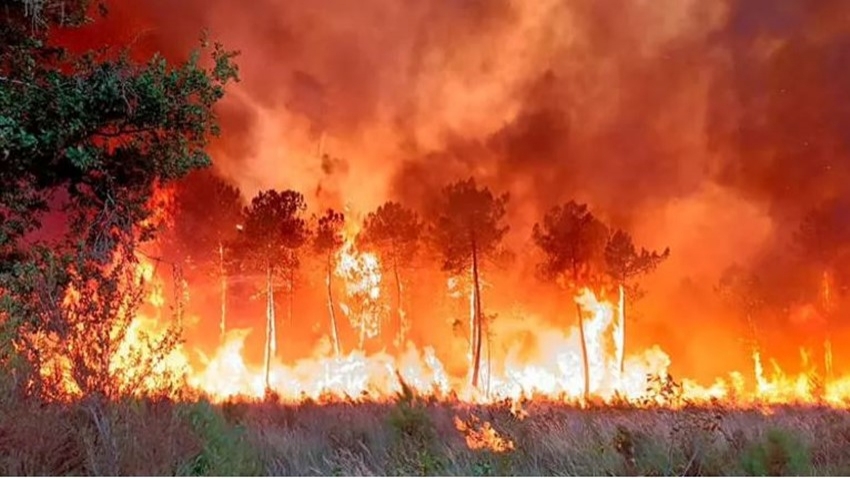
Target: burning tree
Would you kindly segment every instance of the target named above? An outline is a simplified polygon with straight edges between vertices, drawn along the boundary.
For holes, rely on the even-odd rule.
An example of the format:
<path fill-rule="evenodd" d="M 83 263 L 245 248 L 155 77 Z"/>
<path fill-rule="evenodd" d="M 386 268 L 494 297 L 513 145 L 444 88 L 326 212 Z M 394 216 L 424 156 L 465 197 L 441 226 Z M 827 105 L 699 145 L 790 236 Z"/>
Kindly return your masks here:
<path fill-rule="evenodd" d="M 235 78 L 237 72 L 230 62 L 233 55 L 216 46 L 213 55 L 215 66 L 210 70 L 201 69 L 199 55 L 195 54 L 188 63 L 174 69 L 162 57 L 153 57 L 147 65 L 134 65 L 125 54 L 114 60 L 96 56 L 78 57 L 47 43 L 45 31 L 30 33 L 31 24 L 22 1 L 7 5 L 0 34 L 0 153 L 6 166 L 0 173 L 0 253 L 11 258 L 20 238 L 41 226 L 39 214 L 47 210 L 50 199 L 60 192 L 66 193 L 68 208 L 103 208 L 106 201 L 116 199 L 121 189 L 136 190 L 132 221 L 141 222 L 149 212 L 145 203 L 155 182 L 166 182 L 182 177 L 190 171 L 210 164 L 205 149 L 209 136 L 219 133 L 212 107 L 222 97 L 226 83 Z M 63 12 L 62 19 L 84 21 L 85 8 Z M 57 11 L 42 18 L 50 24 L 60 21 Z"/>
<path fill-rule="evenodd" d="M 847 300 L 850 287 L 850 224 L 847 219 L 850 215 L 850 197 L 839 197 L 827 201 L 810 211 L 803 219 L 796 236 L 797 243 L 802 253 L 802 261 L 812 265 L 816 272 L 801 289 L 809 291 L 815 291 L 817 308 L 826 320 L 826 330 L 817 336 L 822 342 L 825 368 L 827 376 L 831 375 L 832 349 L 831 339 L 832 331 L 843 301 Z"/>
<path fill-rule="evenodd" d="M 850 249 L 850 226 L 847 220 L 850 215 L 850 199 L 836 199 L 827 202 L 809 212 L 802 221 L 796 236 L 797 243 L 806 260 L 814 264 L 818 269 L 818 280 L 816 284 L 820 297 L 821 306 L 828 313 L 834 309 L 836 299 L 850 287 Z"/>
<path fill-rule="evenodd" d="M 608 232 L 608 228 L 589 211 L 587 205 L 571 201 L 563 205 L 554 207 L 545 215 L 542 223 L 535 224 L 533 230 L 533 239 L 536 244 L 546 255 L 545 261 L 539 265 L 544 276 L 557 281 L 566 281 L 570 290 L 577 296 L 580 289 L 597 278 L 603 258 Z M 589 399 L 590 385 L 589 361 L 581 306 L 576 301 L 576 312 L 580 335 L 584 380 L 584 397 Z"/>
<path fill-rule="evenodd" d="M 103 314 L 87 308 L 77 318 L 116 317 L 106 309 L 130 311 L 131 303 L 118 308 L 105 291 L 118 279 L 113 255 L 121 248 L 125 261 L 129 261 L 137 241 L 149 239 L 153 233 L 141 225 L 152 214 L 148 201 L 156 183 L 167 183 L 211 162 L 205 152 L 209 136 L 219 133 L 213 106 L 223 97 L 225 85 L 237 76 L 231 61 L 234 55 L 216 45 L 212 52 L 212 68 L 202 68 L 198 53 L 184 64 L 173 66 L 157 55 L 145 64 L 134 63 L 129 55 L 95 53 L 78 55 L 47 41 L 53 27 L 73 28 L 86 22 L 88 2 L 7 2 L 0 24 L 0 152 L 4 167 L 0 168 L 0 317 L 4 334 L 4 359 L 17 352 L 25 334 L 48 334 L 70 326 L 70 311 L 62 311 L 64 299 L 76 281 L 85 281 L 86 290 L 104 291 L 97 302 Z M 48 238 L 24 237 L 41 228 L 42 214 L 58 202 L 70 226 Z M 93 340 L 77 343 L 77 348 L 97 347 Z M 51 311 L 53 321 L 38 320 L 45 311 Z"/>
<path fill-rule="evenodd" d="M 395 306 L 398 331 L 396 342 L 399 347 L 404 345 L 406 333 L 410 326 L 406 319 L 407 315 L 403 305 L 403 288 L 402 269 L 409 265 L 418 251 L 423 225 L 415 211 L 406 208 L 398 203 L 390 201 L 382 205 L 375 211 L 369 214 L 365 220 L 363 229 L 358 238 L 362 245 L 376 250 L 383 264 L 389 264 L 393 275 L 395 287 Z"/>
<path fill-rule="evenodd" d="M 209 170 L 202 170 L 192 174 L 178 186 L 176 200 L 176 215 L 178 219 L 173 226 L 174 245 L 178 256 L 194 266 L 214 265 L 220 284 L 220 314 L 219 327 L 222 341 L 226 332 L 227 316 L 228 264 L 226 256 L 228 245 L 233 243 L 244 218 L 241 196 L 238 189 L 227 183 Z"/>
<path fill-rule="evenodd" d="M 179 320 L 157 338 L 138 330 L 137 314 L 144 298 L 146 277 L 135 255 L 138 238 L 151 232 L 132 221 L 130 190 L 120 190 L 127 201 L 107 202 L 102 210 L 77 209 L 72 212 L 67 236 L 49 247 L 37 244 L 28 251 L 30 261 L 12 266 L 15 282 L 9 282 L 9 294 L 0 298 L 0 307 L 7 314 L 3 324 L 8 342 L 4 343 L 4 359 L 10 359 L 10 353 L 24 358 L 24 382 L 28 391 L 43 397 L 64 397 L 78 395 L 114 398 L 141 392 L 161 392 L 178 384 L 167 374 L 172 370 L 162 369 L 163 362 L 174 350 L 180 339 Z"/>
<path fill-rule="evenodd" d="M 502 225 L 509 197 L 506 193 L 497 197 L 486 187 L 479 188 L 473 177 L 444 187 L 434 206 L 431 228 L 434 245 L 443 256 L 443 269 L 454 274 L 462 274 L 471 271 L 473 289 L 474 309 L 470 339 L 472 354 L 472 385 L 477 388 L 480 369 L 482 342 L 485 317 L 482 308 L 480 280 L 480 270 L 483 260 L 497 252 L 500 242 L 510 227 Z"/>
<path fill-rule="evenodd" d="M 265 275 L 266 315 L 266 337 L 264 353 L 265 386 L 270 389 L 270 363 L 277 350 L 276 323 L 274 292 L 277 278 L 281 276 L 292 278 L 291 273 L 298 268 L 300 264 L 298 250 L 307 241 L 309 234 L 307 223 L 301 216 L 306 209 L 304 197 L 300 193 L 289 190 L 281 192 L 268 190 L 259 193 L 244 211 L 245 220 L 243 231 L 238 241 L 239 254 L 245 269 Z"/>
<path fill-rule="evenodd" d="M 636 291 L 638 287 L 629 283 L 631 279 L 650 272 L 669 256 L 669 247 L 661 253 L 654 251 L 650 252 L 643 248 L 638 252 L 629 234 L 621 230 L 617 230 L 611 236 L 605 246 L 604 255 L 606 271 L 616 284 L 618 288 L 619 298 L 618 305 L 619 315 L 616 339 L 617 347 L 619 373 L 624 373 L 626 304 L 629 299 L 627 291 Z"/>
<path fill-rule="evenodd" d="M 762 292 L 764 287 L 760 278 L 755 274 L 736 264 L 727 268 L 723 273 L 715 290 L 729 307 L 740 313 L 750 333 L 750 337 L 745 340 L 753 352 L 760 353 L 759 334 L 756 320 L 756 316 L 766 308 L 767 302 Z"/>
<path fill-rule="evenodd" d="M 335 255 L 344 242 L 343 235 L 344 217 L 342 213 L 329 209 L 319 218 L 314 239 L 314 249 L 325 261 L 327 303 L 331 325 L 332 337 L 335 355 L 339 357 L 341 353 L 339 334 L 333 298 L 332 278 L 335 267 Z"/>

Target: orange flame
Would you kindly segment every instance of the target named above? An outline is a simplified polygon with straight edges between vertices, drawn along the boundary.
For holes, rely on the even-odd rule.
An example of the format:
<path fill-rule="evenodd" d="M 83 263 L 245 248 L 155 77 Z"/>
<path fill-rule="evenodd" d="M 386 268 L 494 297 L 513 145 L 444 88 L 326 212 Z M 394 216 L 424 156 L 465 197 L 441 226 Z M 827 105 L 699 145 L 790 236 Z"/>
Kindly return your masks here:
<path fill-rule="evenodd" d="M 489 450 L 496 453 L 504 453 L 514 450 L 514 444 L 512 440 L 504 438 L 494 429 L 490 423 L 485 421 L 482 425 L 478 418 L 474 416 L 468 421 L 464 421 L 455 415 L 454 422 L 456 429 L 464 435 L 468 447 L 472 450 Z"/>
<path fill-rule="evenodd" d="M 488 370 L 487 390 L 472 389 L 465 377 L 451 376 L 433 348 L 418 348 L 411 343 L 397 356 L 382 352 L 369 355 L 361 350 L 335 358 L 326 343 L 319 343 L 307 357 L 289 364 L 274 356 L 270 365 L 270 387 L 283 401 L 320 400 L 389 400 L 401 391 L 399 376 L 418 394 L 482 403 L 509 400 L 514 404 L 540 397 L 577 403 L 583 394 L 581 350 L 577 326 L 557 328 L 540 324 L 535 350 L 521 350 L 518 346 L 508 347 L 501 359 Z M 811 366 L 797 376 L 786 375 L 776 362 L 771 362 L 772 373 L 766 373 L 761 352 L 754 350 L 752 373 L 733 372 L 706 387 L 686 378 L 680 384 L 667 380 L 671 359 L 658 345 L 626 355 L 622 372 L 618 360 L 623 351 L 619 307 L 585 287 L 574 299 L 583 312 L 590 371 L 590 395 L 606 403 L 624 399 L 630 403 L 676 407 L 687 403 L 720 400 L 742 407 L 820 401 L 836 406 L 844 406 L 850 398 L 850 377 L 830 380 L 819 379 Z M 140 391 L 163 390 L 162 376 L 185 377 L 184 387 L 207 395 L 216 402 L 235 397 L 262 399 L 266 392 L 263 366 L 246 362 L 244 350 L 249 329 L 231 329 L 211 354 L 198 347 L 180 344 L 159 360 L 152 376 L 144 376 L 138 360 L 154 353 L 146 343 L 171 332 L 161 314 L 166 304 L 165 284 L 151 260 L 142 257 L 137 265 L 136 276 L 149 284 L 144 306 L 136 315 L 110 361 L 110 370 L 123 382 L 141 381 Z M 361 331 L 361 341 L 380 334 L 382 267 L 375 254 L 356 250 L 354 238 L 357 231 L 347 224 L 344 243 L 337 255 L 336 277 L 343 279 L 346 294 L 340 306 L 354 326 Z M 76 396 L 81 392 L 72 379 L 68 357 L 54 356 L 42 368 L 43 375 L 61 375 L 65 395 Z M 505 451 L 511 448 L 486 425 L 477 431 L 464 424 L 469 446 Z M 80 299 L 80 292 L 70 289 L 65 298 L 65 307 Z M 526 412 L 512 404 L 520 418 Z M 808 356 L 802 351 L 803 364 L 808 364 Z"/>
<path fill-rule="evenodd" d="M 360 331 L 360 344 L 361 348 L 366 339 L 374 338 L 380 334 L 382 318 L 381 289 L 382 279 L 381 266 L 378 257 L 372 253 L 358 251 L 355 245 L 356 232 L 349 227 L 345 233 L 345 241 L 337 255 L 337 266 L 334 273 L 345 281 L 346 300 L 339 304 L 344 313 L 349 319 L 353 327 Z"/>

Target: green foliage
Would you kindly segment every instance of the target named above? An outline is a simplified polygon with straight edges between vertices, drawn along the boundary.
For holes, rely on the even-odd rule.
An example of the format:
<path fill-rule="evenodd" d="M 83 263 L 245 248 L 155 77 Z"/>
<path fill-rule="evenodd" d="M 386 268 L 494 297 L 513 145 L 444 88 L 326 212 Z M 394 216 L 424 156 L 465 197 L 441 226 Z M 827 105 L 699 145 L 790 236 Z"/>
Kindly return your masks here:
<path fill-rule="evenodd" d="M 622 468 L 625 475 L 636 476 L 671 476 L 674 465 L 673 459 L 665 448 L 665 444 L 659 443 L 642 431 L 636 431 L 619 424 L 613 439 L 613 447 L 622 460 Z"/>
<path fill-rule="evenodd" d="M 490 462 L 485 460 L 475 461 L 472 468 L 473 476 L 493 476 L 493 468 Z"/>
<path fill-rule="evenodd" d="M 776 428 L 769 429 L 763 441 L 752 444 L 745 449 L 741 458 L 741 466 L 748 475 L 755 476 L 799 476 L 812 474 L 812 467 L 808 451 L 800 439 L 787 431 Z"/>
<path fill-rule="evenodd" d="M 5 367 L 17 359 L 12 349 L 35 361 L 50 348 L 66 348 L 81 360 L 73 365 L 74 378 L 83 389 L 113 394 L 105 384 L 102 371 L 127 328 L 127 317 L 138 304 L 140 294 L 126 289 L 132 280 L 115 274 L 131 267 L 115 266 L 115 259 L 131 261 L 137 242 L 152 238 L 150 201 L 154 188 L 211 163 L 205 149 L 210 137 L 220 133 L 213 107 L 223 96 L 226 85 L 239 78 L 232 61 L 236 54 L 218 44 L 201 46 L 209 55 L 203 64 L 200 50 L 184 63 L 170 64 L 158 54 L 141 64 L 130 59 L 129 52 L 108 50 L 75 54 L 51 44 L 49 34 L 53 26 L 75 27 L 85 23 L 88 1 L 33 2 L 27 1 L 6 2 L 0 25 L 0 184 L 0 316 L 4 326 L 1 358 Z M 45 240 L 26 236 L 39 229 L 48 205 L 66 213 L 63 233 Z M 61 310 L 71 284 L 85 297 L 71 310 Z M 70 345 L 75 334 L 95 333 L 98 337 Z"/>
<path fill-rule="evenodd" d="M 240 426 L 229 425 L 223 415 L 207 402 L 200 402 L 187 407 L 184 412 L 194 431 L 201 437 L 203 444 L 202 451 L 178 470 L 178 476 L 253 476 L 261 474 L 263 470 L 258 454 L 252 449 L 245 436 L 245 430 Z"/>
<path fill-rule="evenodd" d="M 389 417 L 389 423 L 395 432 L 398 439 L 406 441 L 410 440 L 425 444 L 429 443 L 436 439 L 435 430 L 425 407 L 410 386 L 401 380 L 402 390 L 398 395 L 395 407 L 391 411 Z"/>
<path fill-rule="evenodd" d="M 515 474 L 513 468 L 515 451 L 499 453 L 495 453 L 489 450 L 480 450 L 475 453 L 476 459 L 472 464 L 472 476 L 511 476 Z"/>
<path fill-rule="evenodd" d="M 446 466 L 445 460 L 438 452 L 438 441 L 435 427 L 429 415 L 426 407 L 411 388 L 399 377 L 402 389 L 398 396 L 396 403 L 388 416 L 388 425 L 394 431 L 395 439 L 392 444 L 391 456 L 396 461 L 401 473 L 413 475 L 426 476 L 442 473 Z"/>
<path fill-rule="evenodd" d="M 16 239 L 39 226 L 38 213 L 46 209 L 50 197 L 58 190 L 67 192 L 68 204 L 78 211 L 97 211 L 109 206 L 119 211 L 134 225 L 148 216 L 146 204 L 155 183 L 180 178 L 191 170 L 211 164 L 205 150 L 209 137 L 218 134 L 217 120 L 212 108 L 222 98 L 226 84 L 236 78 L 237 72 L 231 61 L 235 54 L 215 44 L 211 54 L 214 67 L 206 69 L 201 66 L 198 53 L 183 65 L 171 66 L 161 56 L 155 56 L 144 65 L 133 63 L 127 55 L 88 54 L 81 57 L 63 55 L 53 62 L 37 61 L 38 49 L 1 48 L 0 82 L 0 152 L 6 165 L 0 172 L 0 231 L 0 251 L 13 246 Z"/>

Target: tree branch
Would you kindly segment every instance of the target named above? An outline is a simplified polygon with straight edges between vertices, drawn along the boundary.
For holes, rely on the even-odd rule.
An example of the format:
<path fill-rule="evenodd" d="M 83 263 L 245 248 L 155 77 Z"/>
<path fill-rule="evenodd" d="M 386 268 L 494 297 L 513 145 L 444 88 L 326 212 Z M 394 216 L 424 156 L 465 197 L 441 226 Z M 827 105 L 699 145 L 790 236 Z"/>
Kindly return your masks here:
<path fill-rule="evenodd" d="M 0 76 L 0 81 L 20 85 L 32 87 L 44 90 L 44 88 L 36 84 L 10 78 L 6 77 Z"/>

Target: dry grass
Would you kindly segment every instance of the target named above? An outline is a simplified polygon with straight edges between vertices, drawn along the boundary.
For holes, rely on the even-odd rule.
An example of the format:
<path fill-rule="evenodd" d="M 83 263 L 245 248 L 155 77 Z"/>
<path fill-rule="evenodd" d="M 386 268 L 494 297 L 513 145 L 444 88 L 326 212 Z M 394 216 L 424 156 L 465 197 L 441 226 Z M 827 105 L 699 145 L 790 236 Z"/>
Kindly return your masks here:
<path fill-rule="evenodd" d="M 473 408 L 449 404 L 431 404 L 423 407 L 437 432 L 436 450 L 445 465 L 441 472 L 452 475 L 706 475 L 789 474 L 845 475 L 850 473 L 850 416 L 845 412 L 826 409 L 792 408 L 778 409 L 769 417 L 760 412 L 701 408 L 681 411 L 601 408 L 581 410 L 550 404 L 533 404 L 527 407 L 529 416 L 523 420 L 516 419 L 506 406 Z M 321 407 L 260 406 L 251 409 L 241 417 L 271 474 L 390 475 L 398 473 L 391 453 L 393 438 L 392 427 L 387 425 L 392 406 L 358 406 L 338 404 Z M 504 453 L 470 450 L 452 422 L 456 415 L 463 417 L 473 415 L 490 422 L 499 433 L 513 441 L 516 450 Z"/>
<path fill-rule="evenodd" d="M 442 474 L 483 476 L 492 475 L 850 475 L 850 413 L 823 408 L 785 407 L 766 415 L 758 411 L 697 408 L 678 411 L 617 408 L 578 409 L 549 403 L 526 404 L 527 417 L 519 420 L 506 405 L 478 407 L 444 403 L 411 401 L 400 404 L 318 404 L 232 403 L 214 407 L 204 404 L 177 404 L 161 401 L 129 401 L 101 406 L 90 404 L 59 405 L 7 399 L 0 410 L 0 473 L 20 475 L 75 475 L 79 474 L 156 475 L 188 474 L 353 475 Z M 501 436 L 513 442 L 515 449 L 501 453 L 470 449 L 463 434 L 456 429 L 455 416 L 467 421 L 474 416 L 481 422 L 489 422 Z"/>
<path fill-rule="evenodd" d="M 172 474 L 180 463 L 200 450 L 201 444 L 189 425 L 178 413 L 175 405 L 167 402 L 141 401 L 114 403 L 103 406 L 96 403 L 64 404 L 45 404 L 19 400 L 4 400 L 0 412 L 0 475 L 159 475 Z"/>

